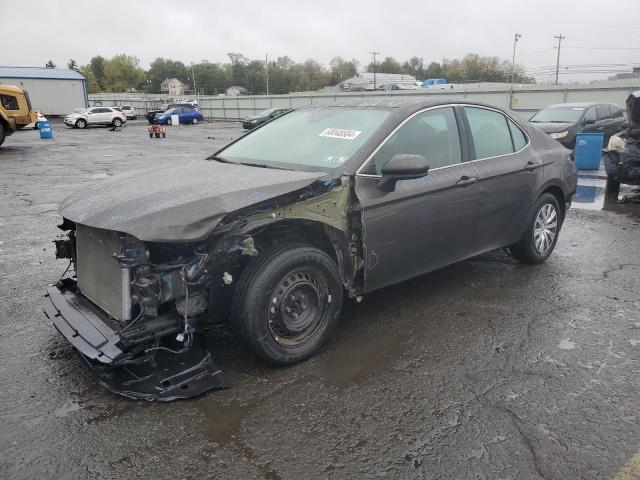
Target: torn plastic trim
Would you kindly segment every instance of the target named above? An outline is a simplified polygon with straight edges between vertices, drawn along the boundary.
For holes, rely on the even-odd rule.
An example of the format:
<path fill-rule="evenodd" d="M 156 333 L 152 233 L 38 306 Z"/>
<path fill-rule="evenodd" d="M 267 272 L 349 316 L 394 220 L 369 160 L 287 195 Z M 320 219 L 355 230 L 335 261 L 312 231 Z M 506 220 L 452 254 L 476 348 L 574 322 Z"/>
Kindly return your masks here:
<path fill-rule="evenodd" d="M 286 220 L 307 220 L 324 226 L 324 230 L 334 250 L 345 288 L 351 297 L 361 294 L 363 281 L 358 281 L 358 272 L 363 268 L 364 262 L 362 258 L 360 209 L 354 192 L 351 177 L 345 175 L 331 180 L 318 182 L 306 189 L 296 192 L 295 196 L 282 197 L 276 200 L 287 204 L 274 206 L 260 205 L 264 210 L 257 212 L 250 210 L 243 215 L 237 216 L 229 223 L 222 226 L 219 231 L 227 232 L 217 243 L 213 255 L 241 250 L 243 255 L 256 255 L 253 236 L 259 234 L 261 227 L 267 227 Z M 241 243 L 250 248 L 241 248 Z"/>

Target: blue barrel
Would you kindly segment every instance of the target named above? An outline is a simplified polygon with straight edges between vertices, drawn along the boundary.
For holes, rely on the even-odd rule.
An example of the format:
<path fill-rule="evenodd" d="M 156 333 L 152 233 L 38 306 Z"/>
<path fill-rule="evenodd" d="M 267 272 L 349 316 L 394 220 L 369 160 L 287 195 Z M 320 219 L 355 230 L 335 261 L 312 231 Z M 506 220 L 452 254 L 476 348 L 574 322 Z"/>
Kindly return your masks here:
<path fill-rule="evenodd" d="M 579 133 L 576 137 L 576 143 L 574 153 L 575 164 L 578 169 L 593 170 L 599 169 L 603 145 L 604 133 Z"/>
<path fill-rule="evenodd" d="M 47 121 L 38 121 L 38 126 L 40 134 L 40 138 L 43 139 L 49 139 L 53 138 L 51 122 Z"/>

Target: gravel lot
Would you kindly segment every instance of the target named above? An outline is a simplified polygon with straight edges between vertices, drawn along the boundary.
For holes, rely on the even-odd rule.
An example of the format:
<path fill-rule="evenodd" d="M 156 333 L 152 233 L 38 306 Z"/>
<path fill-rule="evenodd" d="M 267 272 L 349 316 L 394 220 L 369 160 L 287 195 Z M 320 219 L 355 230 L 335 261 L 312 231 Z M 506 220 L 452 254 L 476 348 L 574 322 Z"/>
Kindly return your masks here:
<path fill-rule="evenodd" d="M 121 133 L 98 128 L 81 131 L 54 124 L 54 140 L 40 140 L 36 131 L 19 131 L 0 147 L 0 363 L 0 465 L 2 478 L 180 478 L 351 479 L 355 478 L 428 479 L 640 479 L 640 388 L 640 206 L 604 202 L 610 211 L 570 209 L 556 252 L 544 266 L 523 266 L 497 251 L 384 290 L 346 306 L 341 323 L 324 351 L 310 361 L 288 368 L 270 368 L 253 359 L 225 328 L 210 338 L 217 360 L 233 381 L 230 389 L 168 404 L 137 402 L 118 397 L 99 386 L 40 312 L 42 286 L 55 282 L 67 264 L 54 260 L 52 240 L 57 236 L 57 203 L 72 191 L 121 172 L 203 157 L 242 133 L 237 124 L 207 124 L 168 128 L 167 139 L 149 139 L 144 121 L 133 121 Z"/>

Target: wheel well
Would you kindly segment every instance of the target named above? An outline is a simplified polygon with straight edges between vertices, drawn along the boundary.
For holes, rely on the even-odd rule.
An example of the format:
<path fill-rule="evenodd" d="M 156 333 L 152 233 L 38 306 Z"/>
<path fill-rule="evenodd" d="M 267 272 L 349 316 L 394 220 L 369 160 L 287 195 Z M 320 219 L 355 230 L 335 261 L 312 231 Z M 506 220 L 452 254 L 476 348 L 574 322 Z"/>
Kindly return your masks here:
<path fill-rule="evenodd" d="M 553 195 L 557 199 L 562 215 L 563 220 L 566 213 L 566 203 L 563 191 L 560 187 L 554 185 L 550 185 L 541 193 L 549 193 Z"/>
<path fill-rule="evenodd" d="M 285 220 L 274 223 L 265 227 L 259 228 L 254 232 L 248 232 L 253 237 L 258 250 L 264 249 L 274 245 L 286 243 L 301 242 L 314 246 L 322 250 L 338 263 L 337 253 L 327 230 L 333 227 L 314 221 L 296 219 L 298 220 Z"/>

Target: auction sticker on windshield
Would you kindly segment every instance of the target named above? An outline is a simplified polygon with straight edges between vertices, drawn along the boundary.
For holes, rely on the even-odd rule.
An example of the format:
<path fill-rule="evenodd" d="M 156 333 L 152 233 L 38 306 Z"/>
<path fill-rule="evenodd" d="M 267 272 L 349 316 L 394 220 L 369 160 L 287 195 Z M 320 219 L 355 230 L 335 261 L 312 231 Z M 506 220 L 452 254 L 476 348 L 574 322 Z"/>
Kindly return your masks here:
<path fill-rule="evenodd" d="M 324 137 L 337 138 L 341 139 L 352 140 L 362 133 L 361 131 L 347 129 L 335 128 L 328 128 L 319 134 L 319 136 Z"/>

